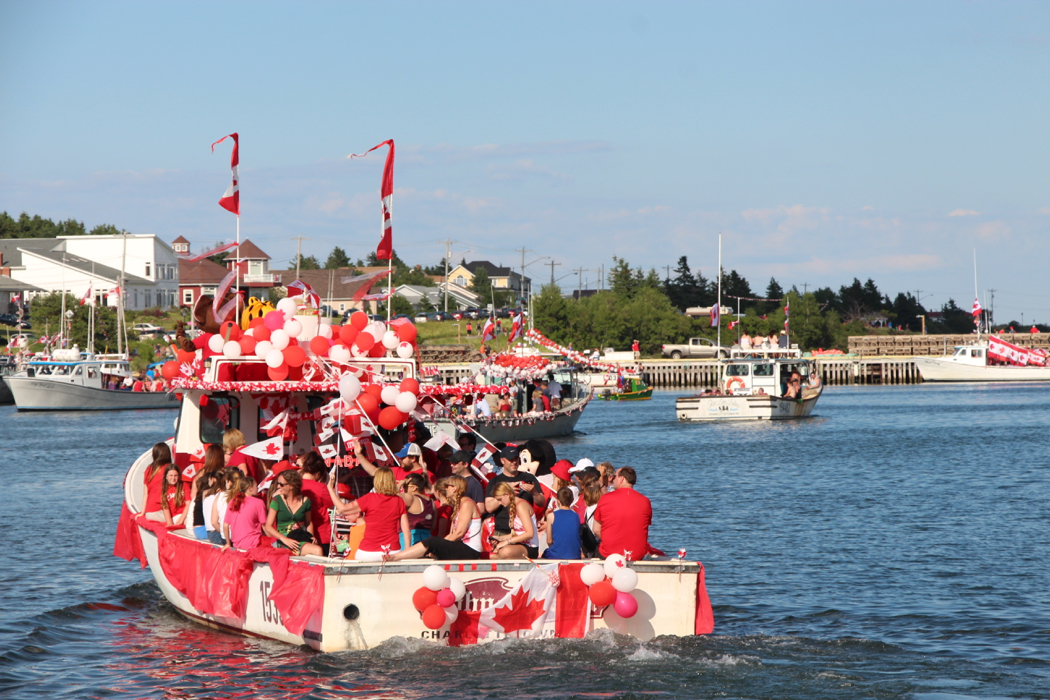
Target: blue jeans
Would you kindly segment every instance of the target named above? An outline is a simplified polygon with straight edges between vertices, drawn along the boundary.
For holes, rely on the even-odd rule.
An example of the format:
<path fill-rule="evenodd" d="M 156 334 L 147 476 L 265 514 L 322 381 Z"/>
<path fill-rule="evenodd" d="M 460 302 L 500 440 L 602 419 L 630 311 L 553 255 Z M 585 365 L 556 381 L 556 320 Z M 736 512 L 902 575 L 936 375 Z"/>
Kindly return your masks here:
<path fill-rule="evenodd" d="M 205 525 L 200 525 L 195 527 L 194 528 L 194 536 L 199 540 L 209 540 L 208 532 Z"/>
<path fill-rule="evenodd" d="M 225 540 L 221 533 L 217 531 L 212 530 L 207 532 L 207 538 L 211 543 L 222 546 L 226 544 Z"/>

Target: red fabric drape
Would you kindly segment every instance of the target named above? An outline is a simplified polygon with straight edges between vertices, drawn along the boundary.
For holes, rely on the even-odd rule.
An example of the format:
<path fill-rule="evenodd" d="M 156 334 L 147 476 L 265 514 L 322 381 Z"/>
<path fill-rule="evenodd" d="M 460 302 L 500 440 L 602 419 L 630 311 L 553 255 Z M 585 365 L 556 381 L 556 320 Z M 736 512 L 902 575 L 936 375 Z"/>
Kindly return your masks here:
<path fill-rule="evenodd" d="M 132 514 L 125 503 L 122 503 L 122 509 L 116 532 L 114 545 L 113 554 L 128 561 L 138 559 L 143 569 L 147 567 L 147 562 L 141 541 L 141 537 Z"/>
<path fill-rule="evenodd" d="M 555 612 L 555 636 L 559 638 L 582 638 L 586 635 L 591 608 L 588 593 L 588 587 L 582 581 L 580 574 L 584 563 L 576 564 L 560 564 L 558 571 L 560 583 L 557 589 Z"/>
<path fill-rule="evenodd" d="M 694 633 L 698 635 L 703 634 L 709 634 L 713 631 L 714 625 L 714 620 L 712 607 L 706 590 L 705 579 L 705 571 L 702 563 L 698 563 L 700 567 L 697 577 L 696 604 L 696 612 Z"/>

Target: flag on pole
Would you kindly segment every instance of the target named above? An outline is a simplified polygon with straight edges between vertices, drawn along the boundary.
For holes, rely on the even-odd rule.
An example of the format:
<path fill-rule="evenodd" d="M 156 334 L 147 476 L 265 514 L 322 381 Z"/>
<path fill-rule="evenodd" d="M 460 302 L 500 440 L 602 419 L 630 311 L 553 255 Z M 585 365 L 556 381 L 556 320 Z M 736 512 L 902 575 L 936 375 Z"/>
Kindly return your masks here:
<path fill-rule="evenodd" d="M 92 290 L 92 284 L 89 282 L 89 286 L 83 296 L 79 302 L 81 306 L 88 304 L 94 307 L 94 300 Z"/>
<path fill-rule="evenodd" d="M 785 316 L 784 327 L 786 331 L 789 326 L 789 316 L 790 312 L 789 310 L 790 302 L 788 300 L 784 308 Z"/>
<path fill-rule="evenodd" d="M 521 311 L 514 317 L 508 338 L 508 344 L 513 343 L 516 339 L 522 335 L 523 329 L 523 315 Z"/>
<path fill-rule="evenodd" d="M 233 138 L 233 146 L 231 158 L 232 181 L 229 187 L 218 203 L 224 208 L 233 213 L 239 216 L 239 172 L 238 133 L 235 132 L 220 139 L 211 145 L 211 149 L 213 153 L 215 146 L 228 138 Z"/>
<path fill-rule="evenodd" d="M 975 319 L 980 315 L 983 309 L 978 299 L 975 298 L 974 305 L 973 304 L 972 314 Z"/>
<path fill-rule="evenodd" d="M 394 140 L 390 139 L 381 143 L 362 154 L 352 154 L 347 158 L 362 157 L 375 150 L 384 146 L 389 146 L 389 151 L 385 162 L 381 185 L 382 217 L 382 230 L 381 239 L 376 252 L 376 259 L 381 260 L 392 260 L 392 197 L 394 189 L 393 177 L 395 150 Z"/>
<path fill-rule="evenodd" d="M 119 303 L 119 299 L 122 292 L 119 286 L 110 290 L 107 294 L 107 306 L 117 306 Z"/>
<path fill-rule="evenodd" d="M 740 323 L 737 319 L 728 323 L 728 330 L 733 330 Z"/>
<path fill-rule="evenodd" d="M 710 327 L 718 327 L 720 323 L 720 305 L 716 303 L 717 304 L 711 307 L 710 318 Z"/>
<path fill-rule="evenodd" d="M 353 292 L 353 301 L 360 301 L 377 281 L 389 275 L 391 271 L 389 269 L 367 273 L 363 275 L 344 277 L 340 280 L 343 285 L 347 285 L 357 283 L 364 283 Z"/>
<path fill-rule="evenodd" d="M 491 317 L 486 320 L 482 330 L 482 338 L 483 342 L 491 340 L 495 338 L 495 325 Z"/>
<path fill-rule="evenodd" d="M 266 460 L 279 460 L 283 458 L 284 452 L 284 442 L 283 433 L 270 439 L 252 444 L 245 447 L 240 450 L 241 454 Z"/>
<path fill-rule="evenodd" d="M 288 285 L 289 296 L 301 296 L 315 308 L 320 308 L 320 297 L 314 290 L 311 285 L 300 280 L 297 280 Z M 297 294 L 291 294 L 292 289 L 299 293 Z"/>

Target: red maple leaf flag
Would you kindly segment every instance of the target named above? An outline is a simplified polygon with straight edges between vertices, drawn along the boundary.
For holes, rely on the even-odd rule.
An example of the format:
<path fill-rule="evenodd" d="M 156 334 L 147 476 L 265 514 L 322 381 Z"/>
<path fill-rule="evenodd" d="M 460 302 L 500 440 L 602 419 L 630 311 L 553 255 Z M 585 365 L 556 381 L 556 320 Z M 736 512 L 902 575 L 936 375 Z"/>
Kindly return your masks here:
<path fill-rule="evenodd" d="M 553 584 L 548 572 L 552 567 L 556 571 L 558 565 L 548 565 L 546 570 L 537 566 L 524 576 L 514 589 L 491 607 L 482 610 L 479 619 L 480 636 L 486 636 L 486 629 L 511 636 L 524 637 L 532 637 L 541 634 L 548 622 L 554 623 L 557 590 Z"/>
<path fill-rule="evenodd" d="M 720 322 L 720 308 L 718 304 L 711 307 L 710 316 L 710 327 L 718 327 Z"/>
<path fill-rule="evenodd" d="M 231 158 L 232 181 L 230 186 L 219 201 L 220 206 L 239 216 L 239 140 L 238 133 L 235 132 L 220 139 L 211 145 L 212 153 L 216 145 L 228 138 L 232 138 L 234 143 Z"/>
<path fill-rule="evenodd" d="M 975 318 L 979 316 L 983 310 L 978 298 L 975 299 L 972 310 L 972 314 Z"/>
<path fill-rule="evenodd" d="M 513 342 L 522 335 L 523 327 L 523 314 L 520 312 L 514 316 L 514 317 L 510 331 L 508 335 L 508 344 Z"/>
<path fill-rule="evenodd" d="M 495 339 L 495 325 L 491 317 L 486 320 L 482 330 L 482 334 L 483 342 Z"/>
<path fill-rule="evenodd" d="M 283 433 L 267 440 L 255 443 L 246 447 L 242 448 L 241 453 L 245 455 L 267 460 L 279 460 L 283 458 L 284 454 L 284 444 Z"/>
<path fill-rule="evenodd" d="M 389 146 L 389 151 L 386 159 L 381 184 L 382 218 L 382 229 L 381 240 L 377 249 L 376 256 L 377 260 L 392 260 L 392 197 L 394 189 L 393 179 L 395 150 L 394 140 L 390 139 L 381 143 L 362 154 L 351 154 L 348 158 L 361 157 L 383 146 Z"/>

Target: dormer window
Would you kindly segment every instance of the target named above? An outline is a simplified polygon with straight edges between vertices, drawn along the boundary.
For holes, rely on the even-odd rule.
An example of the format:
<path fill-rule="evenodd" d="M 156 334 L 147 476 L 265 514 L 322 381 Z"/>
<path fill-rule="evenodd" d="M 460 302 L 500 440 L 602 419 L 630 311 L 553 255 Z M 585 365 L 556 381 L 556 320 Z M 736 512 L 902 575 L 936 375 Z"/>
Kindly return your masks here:
<path fill-rule="evenodd" d="M 151 263 L 147 262 L 145 264 L 145 277 L 149 278 L 151 275 Z"/>

